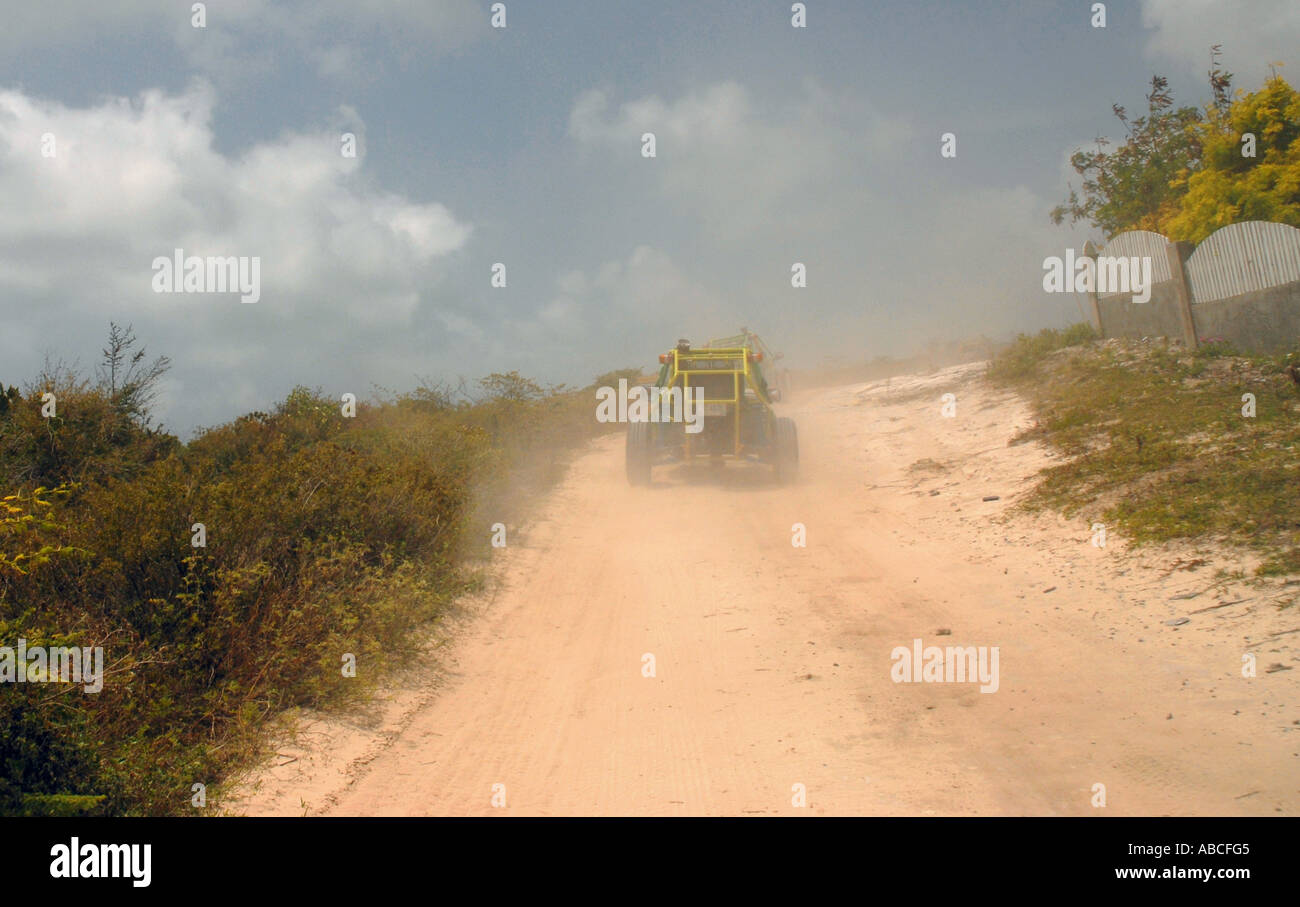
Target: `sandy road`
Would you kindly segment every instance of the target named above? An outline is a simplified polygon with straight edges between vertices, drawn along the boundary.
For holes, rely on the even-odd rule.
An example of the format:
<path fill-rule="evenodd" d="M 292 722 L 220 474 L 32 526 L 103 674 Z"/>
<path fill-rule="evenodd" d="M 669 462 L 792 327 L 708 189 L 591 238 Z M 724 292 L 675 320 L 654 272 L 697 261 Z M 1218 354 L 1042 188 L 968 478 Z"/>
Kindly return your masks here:
<path fill-rule="evenodd" d="M 652 488 L 630 488 L 623 477 L 622 436 L 603 439 L 582 455 L 531 525 L 500 552 L 499 583 L 442 658 L 447 673 L 437 690 L 407 695 L 381 728 L 339 725 L 299 743 L 294 764 L 264 770 L 235 805 L 241 812 L 350 815 L 791 814 L 1296 814 L 1300 809 L 1300 732 L 1297 684 L 1296 658 L 1295 607 L 1281 612 L 1258 589 L 1213 585 L 1213 563 L 1192 571 L 1164 569 L 1171 553 L 1129 555 L 1121 543 L 1092 547 L 1085 520 L 1034 519 L 1006 512 L 1050 455 L 1036 445 L 1007 445 L 1030 415 L 1018 399 L 983 386 L 975 369 L 958 368 L 925 379 L 813 392 L 785 408 L 799 423 L 804 476 L 794 487 L 771 486 L 766 469 L 658 467 Z M 890 652 L 919 638 L 926 644 L 999 647 L 999 689 L 982 694 L 977 683 L 894 683 Z M 957 417 L 940 417 L 939 394 L 956 393 Z M 1258 676 L 1241 677 L 1242 654 L 1257 653 Z M 792 546 L 794 523 L 806 526 L 807 547 Z M 1095 806 L 1097 784 L 1105 785 L 1105 807 Z M 801 784 L 807 806 L 794 806 Z"/>

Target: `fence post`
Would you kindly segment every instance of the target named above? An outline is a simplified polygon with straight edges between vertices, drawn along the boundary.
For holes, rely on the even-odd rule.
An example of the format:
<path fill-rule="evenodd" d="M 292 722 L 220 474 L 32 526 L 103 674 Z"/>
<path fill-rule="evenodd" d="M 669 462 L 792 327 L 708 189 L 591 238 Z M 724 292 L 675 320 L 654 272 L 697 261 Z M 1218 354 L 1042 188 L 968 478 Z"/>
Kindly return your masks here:
<path fill-rule="evenodd" d="M 1093 325 L 1099 337 L 1105 338 L 1105 331 L 1102 323 L 1096 286 L 1094 281 L 1093 286 L 1086 292 L 1090 303 Z M 1082 251 L 1084 257 L 1092 259 L 1094 263 L 1094 276 L 1096 272 L 1095 266 L 1098 248 L 1091 240 L 1086 240 Z M 1073 279 L 1071 275 L 1067 275 L 1067 280 Z"/>
<path fill-rule="evenodd" d="M 1166 247 L 1175 299 L 1183 332 L 1184 343 L 1188 349 L 1196 349 L 1198 345 L 1197 334 L 1191 308 L 1191 296 L 1184 266 L 1186 260 L 1195 248 L 1192 243 L 1170 241 Z"/>

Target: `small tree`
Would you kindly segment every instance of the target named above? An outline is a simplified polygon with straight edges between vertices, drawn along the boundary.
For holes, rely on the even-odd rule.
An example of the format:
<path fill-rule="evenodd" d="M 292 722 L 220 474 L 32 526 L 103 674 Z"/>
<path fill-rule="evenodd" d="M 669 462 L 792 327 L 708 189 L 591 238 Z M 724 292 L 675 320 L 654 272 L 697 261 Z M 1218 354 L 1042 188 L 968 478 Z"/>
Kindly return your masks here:
<path fill-rule="evenodd" d="M 494 373 L 485 378 L 480 379 L 479 383 L 491 398 L 515 402 L 521 402 L 539 399 L 544 396 L 545 392 L 542 387 L 533 381 L 522 376 L 516 370 L 506 373 Z"/>
<path fill-rule="evenodd" d="M 1185 188 L 1177 181 L 1200 166 L 1202 148 L 1192 128 L 1201 121 L 1201 114 L 1194 106 L 1175 107 L 1167 79 L 1154 74 L 1147 97 L 1147 115 L 1130 120 L 1124 107 L 1113 103 L 1112 110 L 1126 130 L 1126 141 L 1113 151 L 1108 151 L 1109 140 L 1098 136 L 1095 151 L 1077 150 L 1071 157 L 1071 166 L 1083 179 L 1081 196 L 1072 185 L 1067 200 L 1053 209 L 1050 216 L 1054 223 L 1086 221 L 1103 230 L 1108 237 L 1129 229 L 1159 230 L 1162 221 L 1173 213 Z M 1215 68 L 1210 72 L 1215 91 L 1226 91 L 1232 75 Z"/>
<path fill-rule="evenodd" d="M 123 418 L 137 421 L 142 426 L 147 426 L 151 420 L 149 412 L 156 399 L 158 382 L 171 367 L 170 357 L 159 356 L 150 363 L 145 363 L 146 353 L 144 347 L 132 352 L 137 340 L 130 325 L 123 328 L 111 322 L 108 344 L 102 351 L 102 359 L 98 371 L 99 386 L 107 395 L 116 414 Z"/>
<path fill-rule="evenodd" d="M 1178 210 L 1165 223 L 1165 233 L 1174 239 L 1199 242 L 1221 227 L 1242 221 L 1261 220 L 1300 226 L 1300 93 L 1274 73 L 1260 90 L 1222 105 L 1219 98 L 1207 108 L 1206 118 L 1196 131 L 1203 148 L 1203 168 L 1187 175 L 1181 186 L 1184 191 Z"/>

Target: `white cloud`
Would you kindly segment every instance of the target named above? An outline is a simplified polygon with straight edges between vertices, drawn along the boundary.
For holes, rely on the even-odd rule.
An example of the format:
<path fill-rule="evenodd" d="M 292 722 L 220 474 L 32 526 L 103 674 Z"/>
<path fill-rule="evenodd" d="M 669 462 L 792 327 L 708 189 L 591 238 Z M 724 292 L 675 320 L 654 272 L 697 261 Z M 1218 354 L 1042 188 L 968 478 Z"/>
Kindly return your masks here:
<path fill-rule="evenodd" d="M 629 257 L 562 277 L 562 295 L 579 306 L 585 321 L 620 318 L 637 343 L 669 344 L 682 335 L 699 341 L 750 325 L 804 364 L 831 351 L 858 358 L 884 352 L 901 353 L 926 340 L 1062 323 L 1079 317 L 1041 294 L 1041 260 L 1062 242 L 1048 220 L 1049 202 L 1022 184 L 1004 180 L 995 186 L 939 162 L 936 143 L 903 117 L 884 115 L 861 97 L 837 96 L 809 80 L 780 98 L 756 101 L 748 88 L 733 82 L 716 83 L 670 100 L 650 96 L 615 105 L 608 90 L 583 94 L 571 109 L 569 134 L 585 155 L 591 180 L 603 187 L 595 197 L 619 199 L 641 235 L 669 239 L 639 246 Z M 796 260 L 808 266 L 808 288 L 792 289 L 790 266 Z M 656 132 L 658 158 L 640 158 L 640 136 L 647 131 Z"/>
<path fill-rule="evenodd" d="M 807 81 L 798 97 L 784 103 L 765 102 L 760 113 L 745 86 L 726 80 L 685 94 L 670 103 L 654 95 L 625 102 L 612 111 L 609 92 L 595 89 L 580 96 L 570 111 L 569 135 L 588 153 L 628 162 L 624 168 L 641 167 L 678 214 L 696 218 L 705 232 L 723 239 L 740 239 L 765 230 L 824 190 L 830 176 L 843 170 L 850 154 L 888 155 L 911 135 L 910 127 L 898 120 L 881 115 L 860 100 L 832 97 L 813 81 Z M 641 137 L 645 132 L 655 133 L 656 159 L 641 158 Z"/>
<path fill-rule="evenodd" d="M 587 270 L 574 269 L 557 277 L 557 293 L 528 317 L 508 318 L 503 331 L 518 367 L 526 371 L 555 370 L 554 350 L 582 347 L 599 349 L 598 360 L 584 359 L 580 366 L 598 370 L 609 367 L 608 362 L 635 363 L 645 358 L 648 349 L 672 342 L 686 331 L 702 331 L 728 327 L 737 316 L 728 304 L 680 268 L 666 252 L 646 245 L 635 246 L 625 257 L 603 261 Z"/>
<path fill-rule="evenodd" d="M 197 411 L 213 410 L 197 398 L 210 391 L 199 375 L 236 368 L 256 373 L 263 382 L 272 371 L 316 363 L 331 350 L 346 349 L 361 329 L 403 330 L 444 275 L 447 258 L 465 246 L 472 230 L 441 204 L 417 202 L 376 188 L 363 172 L 361 159 L 341 156 L 337 132 L 291 133 L 230 158 L 214 150 L 210 118 L 214 97 L 209 86 L 198 84 L 178 96 L 154 91 L 132 99 L 109 99 L 94 107 L 74 108 L 11 91 L 0 91 L 0 269 L 0 312 L 6 322 L 21 319 L 58 349 L 87 348 L 88 343 L 69 344 L 67 335 L 84 329 L 96 340 L 110 320 L 140 320 L 167 337 L 183 388 L 168 392 L 169 400 L 187 398 Z M 254 256 L 261 259 L 261 302 L 247 307 L 234 295 L 160 295 L 152 292 L 152 261 L 178 248 L 198 256 Z M 295 349 L 272 349 L 258 339 L 267 329 L 292 333 Z M 14 361 L 29 350 L 11 349 L 9 336 L 0 337 L 0 360 Z M 55 157 L 42 157 L 42 135 L 54 135 Z M 268 396 L 283 390 L 267 381 Z"/>
<path fill-rule="evenodd" d="M 644 324 L 677 317 L 684 313 L 716 304 L 716 300 L 684 274 L 666 253 L 645 245 L 634 247 L 625 259 L 610 260 L 595 266 L 591 274 L 578 270 L 567 272 L 558 279 L 560 294 L 541 309 L 541 316 L 552 321 L 584 313 L 608 321 L 620 320 L 626 324 Z"/>
<path fill-rule="evenodd" d="M 8 202 L 0 213 L 0 236 L 11 246 L 39 239 L 45 252 L 66 256 L 70 264 L 57 279 L 82 285 L 116 283 L 124 302 L 155 305 L 148 293 L 149 262 L 178 246 L 194 254 L 258 255 L 280 301 L 378 279 L 381 289 L 410 291 L 424 278 L 425 265 L 464 246 L 470 230 L 441 205 L 417 203 L 373 189 L 360 174 L 360 158 L 343 158 L 334 133 L 292 134 L 255 147 L 236 160 L 214 151 L 210 123 L 212 92 L 198 85 L 176 97 L 152 91 L 135 100 L 114 99 L 94 108 L 78 109 L 36 100 L 14 91 L 0 91 L 0 191 Z M 42 157 L 42 135 L 54 136 L 55 157 Z M 8 264 L 17 270 L 30 259 L 19 257 Z M 390 297 L 405 300 L 406 291 Z"/>
<path fill-rule="evenodd" d="M 1237 75 L 1236 87 L 1254 91 L 1262 81 L 1271 62 L 1283 62 L 1293 67 L 1300 64 L 1300 2 L 1288 0 L 1143 0 L 1142 19 L 1143 25 L 1154 30 L 1147 44 L 1147 53 L 1162 63 L 1178 67 L 1183 73 L 1202 74 L 1209 69 L 1209 47 L 1220 43 L 1223 47 L 1223 65 Z"/>

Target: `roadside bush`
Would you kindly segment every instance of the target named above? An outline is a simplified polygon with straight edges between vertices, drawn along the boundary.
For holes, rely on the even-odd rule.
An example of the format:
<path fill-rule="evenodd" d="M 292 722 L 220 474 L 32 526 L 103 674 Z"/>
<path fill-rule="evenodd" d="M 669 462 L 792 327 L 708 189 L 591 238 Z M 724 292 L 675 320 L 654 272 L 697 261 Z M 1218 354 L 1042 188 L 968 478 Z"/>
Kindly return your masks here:
<path fill-rule="evenodd" d="M 1295 515 L 1296 452 L 1300 447 L 1300 391 L 1293 363 L 1298 356 L 1238 356 L 1224 342 L 1207 344 L 1192 352 L 1181 347 L 1116 340 L 1047 355 L 1062 339 L 1041 336 L 1023 341 L 1001 372 L 1032 404 L 1038 423 L 1019 437 L 1049 442 L 1062 456 L 1041 473 L 1041 480 L 1025 504 L 1031 509 L 1052 508 L 1070 516 L 1084 514 L 1116 528 L 1135 544 L 1195 540 L 1254 550 L 1263 560 L 1258 575 L 1294 573 L 1300 565 L 1300 524 Z"/>
<path fill-rule="evenodd" d="M 996 353 L 989 364 L 988 377 L 996 381 L 1012 382 L 1031 377 L 1039 363 L 1052 353 L 1063 348 L 1083 345 L 1096 339 L 1096 333 L 1092 326 L 1085 323 L 1077 323 L 1063 329 L 1045 329 L 1034 335 L 1019 334 L 1011 344 Z"/>
<path fill-rule="evenodd" d="M 124 404 L 120 382 L 92 383 L 57 369 L 23 392 L 0 387 L 0 472 L 6 492 L 0 532 L 0 644 L 103 646 L 106 678 L 102 692 L 88 695 L 72 684 L 0 684 L 0 814 L 163 814 L 187 811 L 193 782 L 212 783 L 254 753 L 263 723 L 288 707 L 324 705 L 356 693 L 415 650 L 417 631 L 474 582 L 464 557 L 487 544 L 480 523 L 516 512 L 510 493 L 556 480 L 563 469 L 563 453 L 599 431 L 590 393 L 544 388 L 514 373 L 485 378 L 486 399 L 476 402 L 433 387 L 358 406 L 354 418 L 344 418 L 337 402 L 299 386 L 273 409 L 205 430 L 186 445 L 147 424 L 148 383 L 131 385 Z M 57 418 L 41 416 L 42 394 L 52 387 L 58 402 Z M 356 658 L 357 679 L 343 677 L 343 656 Z"/>

